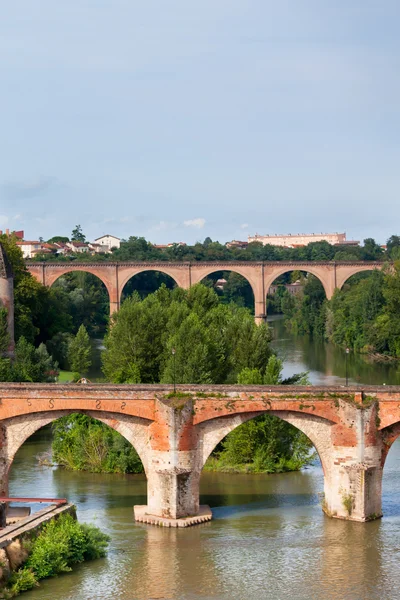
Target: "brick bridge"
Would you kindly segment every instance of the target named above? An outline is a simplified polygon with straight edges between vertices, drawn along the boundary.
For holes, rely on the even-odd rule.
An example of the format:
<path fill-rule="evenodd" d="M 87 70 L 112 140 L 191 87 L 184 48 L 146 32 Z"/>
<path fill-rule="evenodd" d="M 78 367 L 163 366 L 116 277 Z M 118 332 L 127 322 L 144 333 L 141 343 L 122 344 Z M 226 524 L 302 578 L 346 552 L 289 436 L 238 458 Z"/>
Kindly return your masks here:
<path fill-rule="evenodd" d="M 186 289 L 199 282 L 208 275 L 220 271 L 232 271 L 241 275 L 248 281 L 252 288 L 254 296 L 256 322 L 260 322 L 266 317 L 266 296 L 269 288 L 277 277 L 285 273 L 295 270 L 301 270 L 312 274 L 320 280 L 324 288 L 327 298 L 331 298 L 336 288 L 341 288 L 347 279 L 356 273 L 383 268 L 383 262 L 299 262 L 294 262 L 160 262 L 156 263 L 136 262 L 122 262 L 118 263 L 104 262 L 91 263 L 87 262 L 53 263 L 49 262 L 43 263 L 33 262 L 27 263 L 28 270 L 44 285 L 50 286 L 61 276 L 73 271 L 85 271 L 97 276 L 104 284 L 108 291 L 110 302 L 110 315 L 119 310 L 122 292 L 125 285 L 133 276 L 146 271 L 158 271 L 170 276 L 178 286 Z"/>
<path fill-rule="evenodd" d="M 314 445 L 320 457 L 324 474 L 324 510 L 329 516 L 364 521 L 381 516 L 381 492 L 382 474 L 386 457 L 391 445 L 400 433 L 400 387 L 387 386 L 364 388 L 323 387 L 243 386 L 210 386 L 178 385 L 176 395 L 171 395 L 171 385 L 112 385 L 106 384 L 84 385 L 28 384 L 0 383 L 0 495 L 8 496 L 8 473 L 17 450 L 34 432 L 63 415 L 78 412 L 87 414 L 109 425 L 125 437 L 136 449 L 143 463 L 148 483 L 148 503 L 145 510 L 147 522 L 165 519 L 175 525 L 179 519 L 191 517 L 193 522 L 204 520 L 199 505 L 199 484 L 201 472 L 207 457 L 224 437 L 242 423 L 264 413 L 272 414 L 292 424 L 307 435 Z"/>

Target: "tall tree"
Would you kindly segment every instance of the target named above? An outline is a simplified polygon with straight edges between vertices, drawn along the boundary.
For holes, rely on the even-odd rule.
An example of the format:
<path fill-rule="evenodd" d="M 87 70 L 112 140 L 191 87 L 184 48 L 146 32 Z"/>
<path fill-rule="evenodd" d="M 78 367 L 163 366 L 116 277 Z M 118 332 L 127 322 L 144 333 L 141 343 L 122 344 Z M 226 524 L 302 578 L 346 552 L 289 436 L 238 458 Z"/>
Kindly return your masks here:
<path fill-rule="evenodd" d="M 86 241 L 86 237 L 83 233 L 81 225 L 76 225 L 71 234 L 71 241 L 75 241 L 85 243 Z"/>
<path fill-rule="evenodd" d="M 87 373 L 91 365 L 91 344 L 89 336 L 85 327 L 81 325 L 75 337 L 71 341 L 69 345 L 68 355 L 71 368 L 73 372 L 82 376 Z"/>

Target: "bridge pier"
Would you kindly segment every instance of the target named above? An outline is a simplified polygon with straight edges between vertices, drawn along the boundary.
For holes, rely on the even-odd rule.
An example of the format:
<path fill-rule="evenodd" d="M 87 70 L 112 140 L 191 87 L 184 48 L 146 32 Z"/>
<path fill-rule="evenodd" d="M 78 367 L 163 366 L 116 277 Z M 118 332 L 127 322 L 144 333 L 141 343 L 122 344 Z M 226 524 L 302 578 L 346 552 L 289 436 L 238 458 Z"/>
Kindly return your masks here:
<path fill-rule="evenodd" d="M 382 466 L 370 466 L 360 463 L 343 466 L 336 465 L 329 477 L 325 478 L 323 509 L 326 514 L 331 517 L 362 522 L 373 520 L 382 516 Z"/>

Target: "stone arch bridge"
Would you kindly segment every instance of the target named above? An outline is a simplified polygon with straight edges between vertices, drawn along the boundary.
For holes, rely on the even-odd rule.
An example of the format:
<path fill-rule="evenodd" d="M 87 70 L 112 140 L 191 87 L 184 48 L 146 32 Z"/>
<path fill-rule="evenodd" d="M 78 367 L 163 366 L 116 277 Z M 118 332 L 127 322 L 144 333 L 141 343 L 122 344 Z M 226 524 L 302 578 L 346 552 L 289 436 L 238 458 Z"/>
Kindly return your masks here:
<path fill-rule="evenodd" d="M 187 289 L 209 275 L 219 271 L 231 271 L 242 275 L 250 284 L 254 293 L 256 323 L 265 319 L 266 313 L 266 296 L 269 288 L 277 277 L 290 271 L 297 270 L 305 271 L 314 275 L 321 281 L 328 299 L 331 298 L 336 288 L 340 289 L 349 277 L 360 272 L 382 269 L 384 263 L 378 262 L 297 262 L 160 262 L 156 263 L 144 262 L 121 262 L 117 263 L 107 262 L 70 262 L 66 263 L 44 262 L 28 262 L 27 266 L 32 275 L 44 285 L 50 286 L 60 277 L 70 272 L 81 271 L 90 273 L 98 277 L 104 284 L 108 291 L 110 302 L 110 315 L 119 310 L 123 288 L 128 281 L 137 274 L 147 271 L 158 271 L 170 276 L 178 286 Z"/>
<path fill-rule="evenodd" d="M 320 457 L 324 474 L 324 492 L 323 509 L 329 516 L 360 521 L 367 521 L 381 516 L 381 490 L 383 469 L 389 448 L 400 433 L 400 388 L 388 386 L 346 389 L 342 387 L 220 386 L 179 385 L 174 394 L 170 385 L 118 385 L 100 384 L 92 385 L 22 384 L 0 383 L 0 491 L 2 496 L 8 496 L 8 473 L 16 453 L 25 440 L 41 427 L 66 414 L 77 412 L 85 413 L 109 425 L 122 434 L 136 449 L 143 463 L 148 483 L 148 504 L 141 512 L 139 519 L 176 525 L 201 521 L 205 518 L 199 506 L 199 485 L 201 472 L 207 458 L 222 438 L 244 422 L 264 413 L 275 415 L 297 427 L 310 438 Z"/>

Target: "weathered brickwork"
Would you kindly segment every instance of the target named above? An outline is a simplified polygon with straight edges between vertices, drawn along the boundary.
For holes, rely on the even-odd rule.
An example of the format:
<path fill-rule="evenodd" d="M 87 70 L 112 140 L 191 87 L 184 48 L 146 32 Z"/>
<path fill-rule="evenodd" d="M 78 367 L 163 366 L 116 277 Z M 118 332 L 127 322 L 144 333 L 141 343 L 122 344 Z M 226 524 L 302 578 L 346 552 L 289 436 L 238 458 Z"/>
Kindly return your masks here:
<path fill-rule="evenodd" d="M 246 421 L 264 413 L 272 414 L 292 424 L 310 438 L 320 457 L 324 473 L 324 510 L 330 516 L 363 521 L 381 516 L 381 485 L 383 468 L 389 448 L 400 433 L 400 388 L 386 386 L 361 389 L 266 386 L 177 386 L 176 395 L 171 394 L 171 386 L 155 385 L 85 385 L 13 384 L 0 384 L 0 492 L 7 494 L 8 473 L 16 452 L 26 439 L 41 427 L 66 414 L 81 412 L 98 419 L 121 433 L 136 449 L 143 463 L 148 481 L 148 501 L 146 509 L 140 508 L 141 518 L 147 519 L 146 514 L 163 520 L 170 519 L 174 522 L 185 517 L 195 517 L 201 513 L 199 505 L 199 481 L 204 463 L 217 444 L 229 433 Z M 187 523 L 199 522 L 194 518 Z"/>

